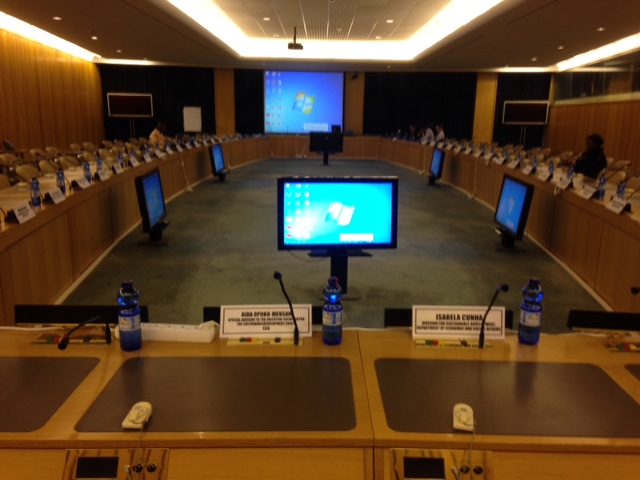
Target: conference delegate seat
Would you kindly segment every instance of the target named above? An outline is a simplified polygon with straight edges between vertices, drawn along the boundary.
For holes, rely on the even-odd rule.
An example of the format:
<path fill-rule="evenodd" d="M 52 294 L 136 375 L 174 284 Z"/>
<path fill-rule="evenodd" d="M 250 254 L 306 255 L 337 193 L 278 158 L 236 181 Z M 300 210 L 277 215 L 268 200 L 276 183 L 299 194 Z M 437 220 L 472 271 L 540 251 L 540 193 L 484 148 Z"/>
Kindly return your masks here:
<path fill-rule="evenodd" d="M 41 160 L 38 164 L 38 166 L 42 174 L 56 174 L 57 170 L 57 168 L 51 161 L 47 160 Z"/>
<path fill-rule="evenodd" d="M 110 149 L 113 148 L 114 144 L 112 141 L 107 140 L 103 140 L 102 143 L 102 144 L 106 149 Z"/>
<path fill-rule="evenodd" d="M 75 168 L 79 167 L 79 163 L 75 157 L 64 155 L 58 158 L 59 165 L 60 164 L 64 170 L 67 170 L 71 168 Z"/>
<path fill-rule="evenodd" d="M 29 152 L 35 160 L 35 161 L 39 161 L 44 158 L 49 158 L 49 154 L 43 150 L 38 148 L 34 148 L 29 150 Z"/>
<path fill-rule="evenodd" d="M 607 179 L 607 183 L 617 186 L 620 182 L 626 179 L 626 172 L 623 170 L 619 170 L 611 174 Z"/>
<path fill-rule="evenodd" d="M 82 147 L 83 145 L 84 150 L 85 150 L 92 153 L 96 153 L 98 149 L 92 142 L 83 142 Z"/>
<path fill-rule="evenodd" d="M 627 190 L 634 191 L 638 190 L 640 187 L 640 177 L 636 176 L 627 180 L 626 185 Z"/>
<path fill-rule="evenodd" d="M 61 153 L 59 149 L 57 147 L 53 146 L 47 146 L 45 149 L 49 156 L 56 157 L 60 155 Z"/>
<path fill-rule="evenodd" d="M 96 156 L 94 153 L 87 151 L 85 151 L 82 155 L 83 160 L 90 163 L 91 164 L 96 163 Z"/>
<path fill-rule="evenodd" d="M 82 150 L 82 146 L 81 144 L 73 143 L 69 145 L 72 151 L 79 154 Z"/>
<path fill-rule="evenodd" d="M 36 167 L 31 164 L 23 164 L 16 167 L 16 172 L 20 179 L 25 182 L 29 183 L 33 177 L 40 177 L 41 175 L 40 171 Z"/>
<path fill-rule="evenodd" d="M 0 174 L 0 190 L 7 188 L 11 187 L 11 183 L 8 176 L 4 174 Z"/>

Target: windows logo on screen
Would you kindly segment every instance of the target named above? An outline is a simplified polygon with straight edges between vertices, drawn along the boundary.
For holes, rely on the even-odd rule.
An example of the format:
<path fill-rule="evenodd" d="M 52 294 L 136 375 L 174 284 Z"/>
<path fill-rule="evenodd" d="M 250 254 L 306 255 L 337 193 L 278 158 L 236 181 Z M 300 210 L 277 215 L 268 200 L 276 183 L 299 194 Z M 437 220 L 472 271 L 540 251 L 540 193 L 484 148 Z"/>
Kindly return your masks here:
<path fill-rule="evenodd" d="M 311 114 L 315 100 L 315 96 L 308 95 L 304 92 L 298 92 L 295 98 L 292 110 L 298 110 L 305 114 Z"/>

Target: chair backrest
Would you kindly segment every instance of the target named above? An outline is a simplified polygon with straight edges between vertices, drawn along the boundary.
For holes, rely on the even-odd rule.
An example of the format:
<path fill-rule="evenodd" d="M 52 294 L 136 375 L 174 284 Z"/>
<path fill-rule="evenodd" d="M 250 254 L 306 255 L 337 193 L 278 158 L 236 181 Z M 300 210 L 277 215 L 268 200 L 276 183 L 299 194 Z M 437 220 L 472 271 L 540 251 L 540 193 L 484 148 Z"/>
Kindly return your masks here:
<path fill-rule="evenodd" d="M 16 172 L 21 179 L 28 183 L 34 177 L 39 177 L 40 173 L 38 169 L 34 166 L 25 164 L 26 165 L 21 165 L 16 168 Z"/>
<path fill-rule="evenodd" d="M 69 156 L 60 156 L 58 160 L 63 169 L 66 170 L 70 168 L 78 167 L 79 165 L 78 161 L 74 158 Z"/>
<path fill-rule="evenodd" d="M 17 159 L 17 158 L 14 154 L 8 153 L 3 153 L 5 154 L 0 154 L 0 165 L 7 167 L 11 167 L 13 164 Z"/>
<path fill-rule="evenodd" d="M 72 143 L 71 145 L 70 143 L 70 149 L 71 147 L 72 151 L 77 152 L 79 153 L 82 149 L 82 145 L 76 143 Z"/>
<path fill-rule="evenodd" d="M 629 179 L 626 183 L 626 187 L 633 190 L 637 190 L 640 186 L 640 177 L 634 177 Z"/>
<path fill-rule="evenodd" d="M 83 156 L 84 160 L 90 163 L 95 163 L 96 161 L 96 157 L 93 153 L 89 152 L 84 152 L 82 156 Z"/>
<path fill-rule="evenodd" d="M 0 190 L 2 189 L 9 188 L 11 185 L 9 179 L 6 175 L 2 174 L 4 175 L 0 175 Z"/>
<path fill-rule="evenodd" d="M 60 152 L 58 148 L 53 146 L 47 146 L 46 149 L 47 152 L 52 155 L 58 155 Z"/>
<path fill-rule="evenodd" d="M 54 174 L 58 171 L 57 170 L 56 166 L 49 161 L 47 160 L 41 160 L 38 164 L 40 171 L 44 174 Z"/>
<path fill-rule="evenodd" d="M 34 149 L 30 149 L 29 151 L 33 157 L 39 160 L 41 158 L 45 158 L 48 156 L 46 152 L 41 149 L 37 148 L 32 148 Z"/>
<path fill-rule="evenodd" d="M 83 142 L 83 148 L 90 152 L 95 152 L 97 151 L 97 147 L 91 142 Z"/>

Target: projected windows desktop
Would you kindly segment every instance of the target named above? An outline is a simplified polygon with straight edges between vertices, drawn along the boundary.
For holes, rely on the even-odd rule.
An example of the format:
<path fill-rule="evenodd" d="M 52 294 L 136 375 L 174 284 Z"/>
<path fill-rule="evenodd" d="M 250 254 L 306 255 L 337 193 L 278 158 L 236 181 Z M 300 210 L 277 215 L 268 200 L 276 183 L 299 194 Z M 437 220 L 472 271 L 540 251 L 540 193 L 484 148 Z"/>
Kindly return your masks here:
<path fill-rule="evenodd" d="M 282 229 L 283 243 L 285 248 L 328 246 L 385 246 L 394 248 L 396 243 L 394 187 L 392 182 L 377 183 L 373 182 L 365 183 L 324 182 L 316 183 L 303 181 L 297 182 L 285 182 L 283 186 L 283 216 Z"/>
<path fill-rule="evenodd" d="M 264 133 L 293 133 L 330 132 L 333 124 L 342 127 L 343 119 L 343 100 L 344 78 L 343 73 L 326 72 L 304 72 L 276 71 L 266 70 L 264 74 Z"/>

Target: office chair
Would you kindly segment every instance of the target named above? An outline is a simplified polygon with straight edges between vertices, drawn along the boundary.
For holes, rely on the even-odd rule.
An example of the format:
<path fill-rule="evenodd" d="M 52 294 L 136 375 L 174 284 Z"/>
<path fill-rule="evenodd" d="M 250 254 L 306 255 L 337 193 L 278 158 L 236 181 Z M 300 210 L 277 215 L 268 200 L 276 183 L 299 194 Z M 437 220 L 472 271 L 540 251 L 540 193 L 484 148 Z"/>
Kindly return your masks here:
<path fill-rule="evenodd" d="M 28 165 L 20 165 L 16 168 L 16 172 L 19 177 L 25 182 L 29 183 L 33 177 L 40 177 L 40 171 L 34 166 L 30 164 Z"/>

